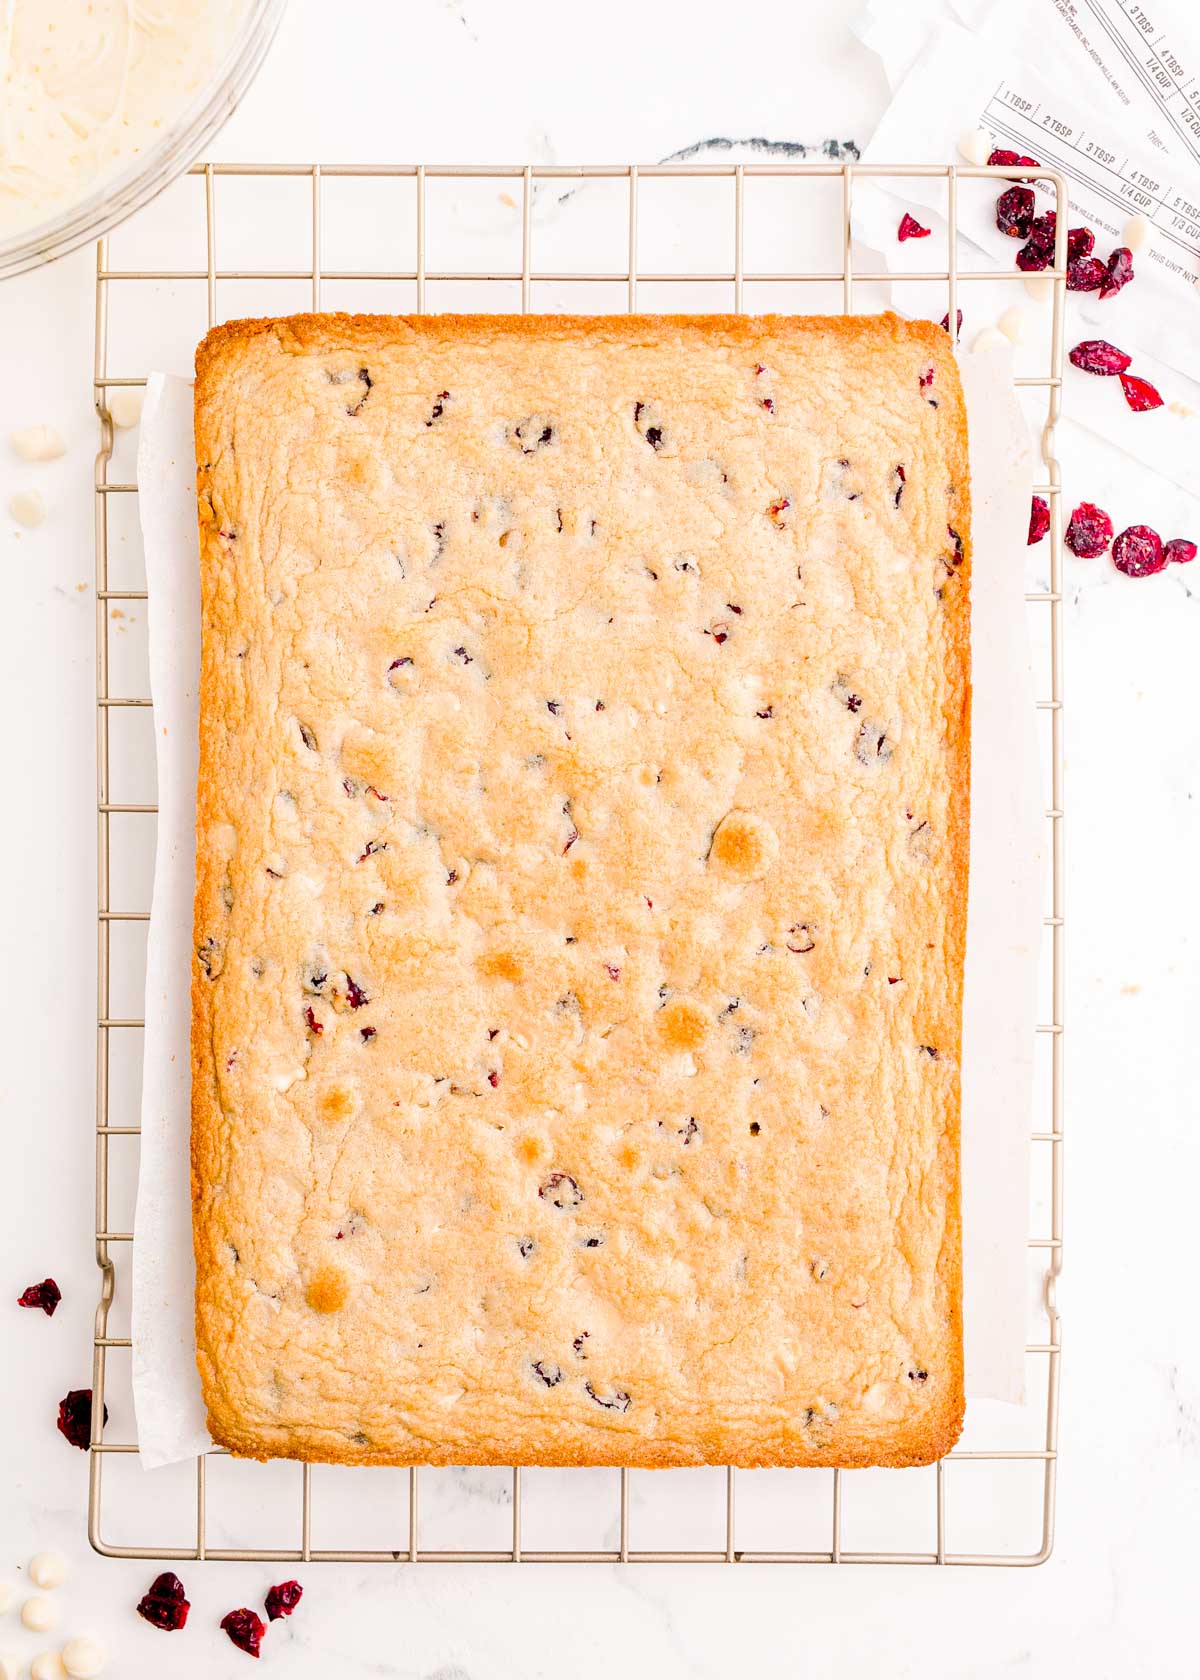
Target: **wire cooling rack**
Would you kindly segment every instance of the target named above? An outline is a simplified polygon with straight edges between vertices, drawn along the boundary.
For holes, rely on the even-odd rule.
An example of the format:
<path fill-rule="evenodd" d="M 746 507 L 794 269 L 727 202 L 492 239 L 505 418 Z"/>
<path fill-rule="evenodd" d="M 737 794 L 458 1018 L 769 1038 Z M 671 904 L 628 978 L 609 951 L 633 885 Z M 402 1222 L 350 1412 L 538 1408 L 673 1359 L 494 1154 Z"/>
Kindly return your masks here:
<path fill-rule="evenodd" d="M 1060 1355 L 1055 1287 L 1062 1260 L 1063 946 L 1062 522 L 1054 436 L 1061 405 L 1067 194 L 1061 175 L 1033 172 L 1057 200 L 1057 239 L 1044 369 L 1015 381 L 1044 399 L 1042 493 L 1051 507 L 1048 574 L 1026 579 L 1032 645 L 1040 650 L 1049 860 L 1044 1020 L 1037 1028 L 1029 1280 L 1040 1340 L 1027 1344 L 1029 1407 L 971 1406 L 962 1444 L 929 1470 L 643 1471 L 336 1471 L 323 1466 L 251 1465 L 215 1451 L 173 1471 L 141 1472 L 130 1403 L 128 1303 L 137 1148 L 145 931 L 154 835 L 153 744 L 144 657 L 130 654 L 135 629 L 144 630 L 146 590 L 136 562 L 136 483 L 108 407 L 114 388 L 143 385 L 151 365 L 187 371 L 203 328 L 231 316 L 322 309 L 767 309 L 854 313 L 880 284 L 941 283 L 953 322 L 964 285 L 1023 278 L 1015 269 L 959 267 L 959 183 L 1031 178 L 1028 168 L 883 167 L 829 163 L 639 167 L 196 166 L 159 234 L 132 239 L 152 260 L 115 266 L 124 231 L 97 245 L 94 389 L 101 434 L 95 474 L 97 651 L 98 921 L 96 1257 L 102 1280 L 94 1334 L 88 1537 L 102 1555 L 163 1559 L 424 1562 L 783 1562 L 1035 1565 L 1053 1545 Z M 850 220 L 857 181 L 943 181 L 947 232 L 944 264 L 902 277 L 853 269 Z M 766 267 L 755 261 L 757 217 L 810 228 L 813 197 L 826 208 L 825 269 Z M 585 266 L 566 206 L 583 191 L 595 196 L 609 261 Z M 680 204 L 709 223 L 711 264 L 681 259 Z M 288 266 L 275 265 L 281 245 L 263 246 L 263 225 L 289 211 Z M 156 335 L 182 299 L 185 314 L 169 344 Z M 218 207 L 240 196 L 242 215 L 220 226 Z M 329 260 L 339 238 L 356 262 Z M 431 266 L 435 245 L 453 260 Z"/>

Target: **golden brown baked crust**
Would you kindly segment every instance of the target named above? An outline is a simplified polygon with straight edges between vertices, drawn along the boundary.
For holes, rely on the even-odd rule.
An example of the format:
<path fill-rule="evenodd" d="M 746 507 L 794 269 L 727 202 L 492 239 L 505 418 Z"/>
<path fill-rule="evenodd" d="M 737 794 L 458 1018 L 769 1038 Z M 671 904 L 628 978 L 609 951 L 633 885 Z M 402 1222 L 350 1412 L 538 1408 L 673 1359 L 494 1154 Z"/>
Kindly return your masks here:
<path fill-rule="evenodd" d="M 198 348 L 196 407 L 203 613 L 193 1038 L 193 1173 L 198 1359 L 214 1438 L 241 1454 L 361 1463 L 900 1465 L 932 1461 L 955 1442 L 963 1413 L 959 1199 L 959 1059 L 968 839 L 969 503 L 964 406 L 947 334 L 896 318 L 305 317 L 221 326 Z"/>

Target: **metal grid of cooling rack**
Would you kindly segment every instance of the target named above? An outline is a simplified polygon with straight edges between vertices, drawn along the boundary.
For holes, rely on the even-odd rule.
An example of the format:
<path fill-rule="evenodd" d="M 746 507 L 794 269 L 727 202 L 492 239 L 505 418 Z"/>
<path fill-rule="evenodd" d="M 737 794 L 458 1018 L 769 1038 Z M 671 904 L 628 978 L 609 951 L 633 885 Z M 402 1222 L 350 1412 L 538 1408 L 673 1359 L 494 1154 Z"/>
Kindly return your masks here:
<path fill-rule="evenodd" d="M 94 392 L 101 433 L 95 476 L 97 636 L 98 958 L 95 1242 L 102 1283 L 93 1339 L 93 1411 L 89 1488 L 89 1539 L 101 1554 L 138 1558 L 366 1562 L 783 1562 L 1035 1565 L 1050 1556 L 1054 1527 L 1061 1343 L 1055 1292 L 1062 1259 L 1064 901 L 1063 896 L 1062 525 L 1054 430 L 1061 411 L 1067 188 L 1061 175 L 1042 170 L 831 164 L 555 167 L 199 165 L 190 172 L 203 180 L 206 264 L 203 268 L 111 268 L 107 239 L 97 246 Z M 209 1453 L 196 1460 L 194 1541 L 186 1546 L 118 1545 L 104 1539 L 104 1467 L 108 1455 L 137 1453 L 137 1443 L 106 1439 L 104 1396 L 109 1354 L 130 1358 L 130 1338 L 108 1333 L 116 1289 L 115 1245 L 132 1244 L 133 1232 L 110 1229 L 110 1140 L 138 1135 L 137 1125 L 113 1123 L 110 1100 L 113 1035 L 136 1032 L 144 1023 L 112 1014 L 111 954 L 114 924 L 149 921 L 149 911 L 113 905 L 113 816 L 154 819 L 155 804 L 116 802 L 112 797 L 110 723 L 117 708 L 150 708 L 150 698 L 113 695 L 110 682 L 111 603 L 144 600 L 145 591 L 110 588 L 110 498 L 136 495 L 136 484 L 109 479 L 115 437 L 107 393 L 115 387 L 144 385 L 145 377 L 109 375 L 109 303 L 114 288 L 133 281 L 204 282 L 209 326 L 217 322 L 217 283 L 228 281 L 305 282 L 319 311 L 325 281 L 408 282 L 415 290 L 415 308 L 424 312 L 430 282 L 519 283 L 521 312 L 531 309 L 531 287 L 542 282 L 617 282 L 624 286 L 628 311 L 639 309 L 639 282 L 706 283 L 724 287 L 735 311 L 744 310 L 744 287 L 751 282 L 839 283 L 843 313 L 854 313 L 856 283 L 895 281 L 893 274 L 854 271 L 850 217 L 856 179 L 937 177 L 947 182 L 948 266 L 903 277 L 946 284 L 949 320 L 956 319 L 960 283 L 1023 279 L 1019 271 L 958 267 L 958 181 L 965 178 L 1039 179 L 1056 195 L 1057 222 L 1049 367 L 1014 383 L 1045 391 L 1045 415 L 1041 443 L 1045 482 L 1035 487 L 1051 508 L 1049 587 L 1026 593 L 1030 614 L 1048 614 L 1050 694 L 1036 703 L 1049 716 L 1050 806 L 1046 809 L 1051 867 L 1049 915 L 1051 1019 L 1035 1029 L 1049 1040 L 1049 1128 L 1030 1134 L 1040 1150 L 1050 1230 L 1028 1238 L 1028 1249 L 1046 1254 L 1039 1285 L 1046 1338 L 1025 1350 L 1045 1362 L 1044 1432 L 1038 1446 L 952 1452 L 936 1466 L 933 1549 L 854 1550 L 843 1547 L 843 1493 L 849 1472 L 799 1469 L 787 1477 L 828 1477 L 832 1494 L 824 1543 L 809 1550 L 750 1550 L 738 1544 L 735 1470 L 707 1472 L 724 1480 L 724 1545 L 710 1549 L 639 1549 L 631 1529 L 631 1476 L 677 1474 L 621 1471 L 615 1545 L 599 1550 L 531 1549 L 522 1540 L 522 1470 L 511 1471 L 511 1541 L 502 1548 L 451 1550 L 421 1544 L 421 1470 L 408 1471 L 406 1544 L 388 1549 L 324 1549 L 313 1545 L 313 1466 L 296 1466 L 296 1545 L 271 1549 L 209 1545 L 206 1507 Z M 746 183 L 761 176 L 793 181 L 841 179 L 841 267 L 823 272 L 753 273 L 743 265 Z M 669 273 L 639 270 L 639 180 L 725 180 L 732 186 L 734 264 L 730 271 Z M 302 269 L 218 268 L 216 182 L 222 177 L 247 177 L 268 184 L 290 176 L 311 182 L 311 261 Z M 615 271 L 539 271 L 532 262 L 535 182 L 625 181 L 629 225 L 626 266 Z M 323 182 L 338 178 L 410 180 L 415 188 L 415 265 L 406 271 L 322 267 Z M 520 195 L 521 269 L 512 271 L 427 270 L 426 208 L 429 185 L 481 179 L 511 183 Z M 1020 1461 L 1036 1467 L 1040 1481 L 1040 1543 L 1032 1550 L 954 1551 L 947 1544 L 948 1467 L 966 1460 L 989 1466 L 994 1477 Z"/>

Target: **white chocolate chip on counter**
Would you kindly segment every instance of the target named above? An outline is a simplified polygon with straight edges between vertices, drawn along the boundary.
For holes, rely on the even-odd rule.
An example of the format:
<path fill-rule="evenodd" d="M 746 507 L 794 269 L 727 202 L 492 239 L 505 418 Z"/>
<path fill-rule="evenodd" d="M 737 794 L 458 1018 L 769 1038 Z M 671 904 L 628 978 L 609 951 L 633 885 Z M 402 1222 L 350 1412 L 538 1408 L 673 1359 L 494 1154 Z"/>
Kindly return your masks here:
<path fill-rule="evenodd" d="M 1026 342 L 1029 313 L 1023 306 L 1013 305 L 1002 314 L 997 324 L 1000 332 L 1014 344 Z"/>
<path fill-rule="evenodd" d="M 66 453 L 65 442 L 57 429 L 49 425 L 39 424 L 19 429 L 10 434 L 10 443 L 13 450 L 21 459 L 29 462 L 53 460 L 60 457 Z"/>
<path fill-rule="evenodd" d="M 1030 274 L 1024 278 L 1024 288 L 1028 296 L 1036 302 L 1045 302 L 1053 298 L 1054 282 L 1049 276 L 1042 274 Z"/>
<path fill-rule="evenodd" d="M 1132 252 L 1137 250 L 1145 244 L 1150 232 L 1150 223 L 1146 216 L 1138 214 L 1129 219 L 1126 223 L 1123 231 L 1122 244 Z"/>
<path fill-rule="evenodd" d="M 11 1609 L 16 1599 L 17 1589 L 11 1582 L 0 1581 L 0 1615 L 5 1614 Z"/>
<path fill-rule="evenodd" d="M 42 497 L 36 491 L 22 490 L 14 493 L 10 498 L 8 504 L 8 512 L 15 522 L 27 528 L 33 528 L 40 525 L 46 517 L 46 507 Z"/>
<path fill-rule="evenodd" d="M 67 1680 L 67 1672 L 58 1651 L 45 1651 L 35 1656 L 31 1664 L 30 1671 L 31 1680 Z"/>
<path fill-rule="evenodd" d="M 18 1680 L 22 1667 L 22 1659 L 17 1653 L 10 1651 L 1 1651 L 0 1656 L 0 1680 Z"/>
<path fill-rule="evenodd" d="M 107 394 L 107 406 L 114 425 L 120 429 L 132 429 L 138 425 L 141 417 L 145 394 L 143 387 L 111 387 Z"/>
<path fill-rule="evenodd" d="M 30 1631 L 41 1632 L 48 1631 L 56 1624 L 58 1617 L 57 1607 L 49 1597 L 42 1595 L 36 1595 L 25 1600 L 21 1610 L 21 1621 Z"/>
<path fill-rule="evenodd" d="M 100 1642 L 93 1638 L 84 1636 L 70 1640 L 63 1648 L 61 1654 L 62 1665 L 72 1680 L 93 1680 L 103 1672 L 106 1662 L 107 1652 Z"/>
<path fill-rule="evenodd" d="M 58 1551 L 43 1551 L 38 1553 L 30 1560 L 27 1573 L 32 1584 L 44 1590 L 51 1590 L 61 1585 L 68 1575 L 68 1566 L 66 1558 Z"/>
<path fill-rule="evenodd" d="M 969 163 L 976 166 L 984 166 L 992 149 L 992 137 L 987 131 L 980 128 L 966 133 L 959 139 L 957 148 L 960 155 Z"/>
<path fill-rule="evenodd" d="M 986 351 L 998 347 L 1008 347 L 1010 341 L 1007 336 L 996 328 L 989 326 L 980 330 L 973 339 L 970 347 L 972 352 Z"/>

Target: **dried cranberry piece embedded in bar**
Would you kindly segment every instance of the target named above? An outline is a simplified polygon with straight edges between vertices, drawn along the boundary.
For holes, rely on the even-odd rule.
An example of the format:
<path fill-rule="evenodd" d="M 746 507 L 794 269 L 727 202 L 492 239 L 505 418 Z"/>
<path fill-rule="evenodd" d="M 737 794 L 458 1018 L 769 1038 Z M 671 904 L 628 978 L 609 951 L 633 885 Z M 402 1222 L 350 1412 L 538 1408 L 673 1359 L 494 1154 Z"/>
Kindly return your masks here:
<path fill-rule="evenodd" d="M 585 1392 L 597 1405 L 604 1409 L 621 1413 L 628 1412 L 632 1403 L 631 1396 L 627 1391 L 617 1388 L 608 1393 L 599 1393 L 589 1381 L 585 1380 L 584 1385 Z"/>
<path fill-rule="evenodd" d="M 568 1174 L 556 1170 L 550 1174 L 539 1189 L 538 1196 L 560 1210 L 567 1210 L 578 1206 L 584 1199 L 583 1194 L 576 1180 Z"/>

